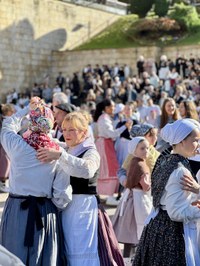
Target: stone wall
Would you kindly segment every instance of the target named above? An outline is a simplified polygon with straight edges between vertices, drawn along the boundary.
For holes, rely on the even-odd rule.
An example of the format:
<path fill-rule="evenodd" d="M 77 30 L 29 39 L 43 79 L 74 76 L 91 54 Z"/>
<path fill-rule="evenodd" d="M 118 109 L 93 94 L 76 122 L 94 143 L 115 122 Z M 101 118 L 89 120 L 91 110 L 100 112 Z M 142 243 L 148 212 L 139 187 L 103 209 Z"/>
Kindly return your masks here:
<path fill-rule="evenodd" d="M 82 68 L 90 62 L 93 66 L 97 63 L 101 65 L 106 64 L 112 65 L 116 62 L 130 65 L 134 71 L 137 58 L 142 54 L 147 58 L 159 58 L 161 54 L 165 53 L 174 60 L 177 53 L 189 55 L 192 51 L 194 55 L 198 55 L 199 46 L 193 46 L 176 48 L 172 47 L 161 49 L 157 47 L 147 47 L 124 49 L 116 49 L 85 51 L 69 51 L 74 47 L 96 34 L 120 17 L 120 16 L 90 8 L 75 5 L 56 0 L 0 0 L 0 66 L 0 101 L 13 87 L 20 91 L 24 91 L 32 86 L 33 82 L 43 82 L 46 76 L 50 75 L 50 82 L 53 87 L 58 71 L 62 71 L 65 76 L 71 76 L 73 72 L 82 70 Z"/>
<path fill-rule="evenodd" d="M 190 57 L 189 56 L 191 52 L 195 57 L 200 56 L 199 50 L 200 46 L 196 44 L 196 46 L 167 47 L 166 47 L 165 48 L 153 47 L 142 47 L 138 48 L 116 49 L 108 49 L 85 51 L 75 51 L 57 52 L 53 52 L 52 59 L 52 79 L 55 79 L 55 74 L 61 71 L 67 76 L 71 76 L 75 72 L 82 70 L 85 65 L 90 64 L 93 66 L 96 64 L 102 65 L 107 64 L 112 67 L 117 61 L 119 65 L 128 64 L 136 75 L 136 62 L 141 54 L 146 58 L 150 58 L 158 60 L 162 54 L 166 54 L 170 59 L 174 60 L 179 53 L 182 56 Z"/>
<path fill-rule="evenodd" d="M 51 74 L 52 58 L 52 51 L 57 51 L 68 50 L 92 36 L 116 20 L 119 16 L 101 11 L 62 2 L 58 0 L 0 0 L 0 53 L 0 96 L 5 95 L 10 89 L 15 88 L 20 92 L 31 86 L 33 82 L 42 82 L 45 77 Z"/>
<path fill-rule="evenodd" d="M 82 70 L 87 64 L 91 64 L 93 67 L 96 63 L 100 65 L 107 64 L 110 66 L 114 65 L 117 61 L 120 65 L 126 64 L 130 66 L 134 71 L 136 63 L 139 56 L 143 54 L 147 58 L 156 58 L 159 53 L 160 48 L 154 47 L 141 47 L 143 48 L 113 49 L 92 50 L 86 51 L 75 51 L 57 52 L 53 52 L 52 59 L 52 78 L 55 79 L 55 73 L 58 73 L 58 71 L 62 71 L 65 75 L 70 76 L 75 72 Z"/>

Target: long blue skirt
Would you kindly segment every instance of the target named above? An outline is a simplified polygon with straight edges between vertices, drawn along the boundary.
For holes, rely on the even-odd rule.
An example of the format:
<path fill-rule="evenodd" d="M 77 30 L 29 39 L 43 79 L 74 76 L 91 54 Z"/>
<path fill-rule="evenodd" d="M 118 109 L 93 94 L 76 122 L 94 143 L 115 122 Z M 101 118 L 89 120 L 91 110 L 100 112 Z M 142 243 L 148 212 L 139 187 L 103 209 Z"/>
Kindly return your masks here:
<path fill-rule="evenodd" d="M 64 254 L 62 229 L 61 224 L 60 216 L 57 209 L 54 205 L 50 199 L 44 198 L 43 204 L 38 204 L 38 209 L 40 214 L 43 227 L 38 230 L 38 226 L 36 222 L 34 223 L 33 236 L 33 246 L 28 246 L 24 245 L 28 215 L 28 209 L 23 209 L 21 203 L 25 201 L 25 199 L 8 197 L 6 201 L 2 217 L 0 228 L 0 244 L 6 248 L 11 252 L 21 259 L 24 264 L 30 266 L 61 266 L 66 265 Z"/>

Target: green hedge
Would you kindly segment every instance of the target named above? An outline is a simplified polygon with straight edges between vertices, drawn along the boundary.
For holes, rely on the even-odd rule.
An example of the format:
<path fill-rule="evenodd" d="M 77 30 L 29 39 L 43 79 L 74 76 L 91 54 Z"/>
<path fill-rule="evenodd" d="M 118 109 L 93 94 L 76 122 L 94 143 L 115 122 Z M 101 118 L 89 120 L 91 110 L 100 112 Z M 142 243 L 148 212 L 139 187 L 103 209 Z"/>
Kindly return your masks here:
<path fill-rule="evenodd" d="M 188 6 L 182 3 L 180 4 L 175 4 L 174 9 L 169 15 L 169 17 L 178 21 L 187 31 L 194 32 L 199 31 L 200 24 L 200 20 L 197 12 L 195 7 L 188 5 Z"/>

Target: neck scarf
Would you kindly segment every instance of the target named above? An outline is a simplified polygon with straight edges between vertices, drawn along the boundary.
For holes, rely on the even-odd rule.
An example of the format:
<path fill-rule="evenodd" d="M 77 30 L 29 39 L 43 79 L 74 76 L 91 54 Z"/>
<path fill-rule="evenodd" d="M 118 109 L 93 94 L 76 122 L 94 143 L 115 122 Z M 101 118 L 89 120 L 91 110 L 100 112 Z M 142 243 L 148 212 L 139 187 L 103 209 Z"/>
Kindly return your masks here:
<path fill-rule="evenodd" d="M 68 153 L 74 156 L 77 156 L 81 154 L 87 150 L 92 149 L 96 149 L 96 147 L 94 141 L 90 135 L 89 137 L 88 137 L 82 142 L 74 147 L 68 149 Z"/>

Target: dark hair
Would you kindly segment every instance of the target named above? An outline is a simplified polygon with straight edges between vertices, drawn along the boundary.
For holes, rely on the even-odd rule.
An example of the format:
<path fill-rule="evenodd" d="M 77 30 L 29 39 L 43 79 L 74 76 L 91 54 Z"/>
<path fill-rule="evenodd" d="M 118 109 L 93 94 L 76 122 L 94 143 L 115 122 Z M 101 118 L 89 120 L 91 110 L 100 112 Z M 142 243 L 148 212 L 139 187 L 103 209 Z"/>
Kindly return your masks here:
<path fill-rule="evenodd" d="M 111 106 L 113 101 L 109 99 L 106 99 L 101 102 L 97 104 L 96 109 L 94 116 L 94 122 L 97 122 L 98 119 L 103 112 L 107 106 Z"/>
<path fill-rule="evenodd" d="M 152 128 L 150 128 L 148 132 L 144 135 L 145 137 L 148 133 L 149 135 L 150 136 L 154 136 L 158 133 L 156 133 L 156 128 L 154 127 Z"/>

